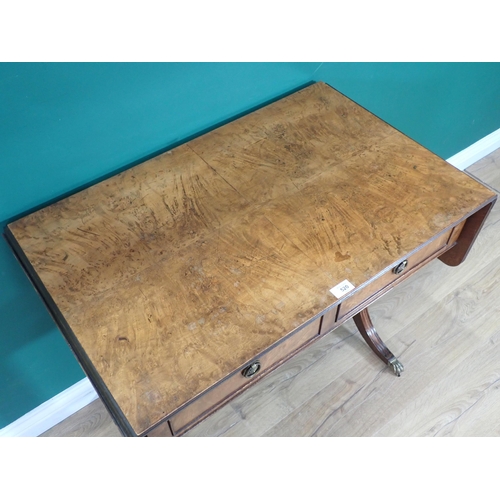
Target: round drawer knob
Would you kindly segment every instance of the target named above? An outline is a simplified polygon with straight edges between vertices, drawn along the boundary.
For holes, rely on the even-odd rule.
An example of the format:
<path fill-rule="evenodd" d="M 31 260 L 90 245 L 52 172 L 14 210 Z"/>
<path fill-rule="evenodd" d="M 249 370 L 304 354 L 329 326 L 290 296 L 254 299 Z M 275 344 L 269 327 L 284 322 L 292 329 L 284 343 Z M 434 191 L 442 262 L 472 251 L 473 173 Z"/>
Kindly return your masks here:
<path fill-rule="evenodd" d="M 408 264 L 408 262 L 406 259 L 392 269 L 394 274 L 399 274 L 403 272 L 406 268 Z"/>
<path fill-rule="evenodd" d="M 260 362 L 257 360 L 246 366 L 242 371 L 242 375 L 247 378 L 251 378 L 252 377 L 260 370 L 261 366 Z"/>

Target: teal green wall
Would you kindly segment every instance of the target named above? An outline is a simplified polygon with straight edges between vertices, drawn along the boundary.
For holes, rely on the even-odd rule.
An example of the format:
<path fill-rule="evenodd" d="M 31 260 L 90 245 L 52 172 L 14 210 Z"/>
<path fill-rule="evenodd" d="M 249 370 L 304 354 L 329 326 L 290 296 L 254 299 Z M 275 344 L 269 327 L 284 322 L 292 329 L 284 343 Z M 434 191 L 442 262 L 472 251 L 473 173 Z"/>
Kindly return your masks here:
<path fill-rule="evenodd" d="M 314 79 L 324 81 L 348 96 L 441 157 L 447 159 L 500 127 L 500 63 L 402 63 L 398 64 L 390 63 L 329 63 L 321 66 L 314 75 Z"/>
<path fill-rule="evenodd" d="M 444 158 L 449 157 L 500 127 L 500 64 L 412 64 L 266 63 L 200 63 L 166 64 L 0 64 L 0 227 L 24 214 L 64 196 L 231 118 L 263 104 L 312 81 L 324 80 Z M 3 239 L 0 243 L 0 429 L 79 380 L 84 376 L 54 324 Z"/>

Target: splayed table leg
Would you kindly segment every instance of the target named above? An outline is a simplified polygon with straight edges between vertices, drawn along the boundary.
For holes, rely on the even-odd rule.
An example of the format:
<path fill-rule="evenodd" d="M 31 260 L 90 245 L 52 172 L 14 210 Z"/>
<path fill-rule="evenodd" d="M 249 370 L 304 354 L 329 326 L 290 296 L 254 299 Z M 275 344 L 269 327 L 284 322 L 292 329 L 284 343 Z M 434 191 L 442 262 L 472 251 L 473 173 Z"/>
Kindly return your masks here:
<path fill-rule="evenodd" d="M 403 366 L 390 350 L 387 347 L 379 336 L 372 322 L 367 309 L 366 308 L 353 317 L 355 323 L 359 331 L 366 342 L 379 358 L 383 360 L 393 371 L 395 375 L 399 377 L 404 370 Z"/>

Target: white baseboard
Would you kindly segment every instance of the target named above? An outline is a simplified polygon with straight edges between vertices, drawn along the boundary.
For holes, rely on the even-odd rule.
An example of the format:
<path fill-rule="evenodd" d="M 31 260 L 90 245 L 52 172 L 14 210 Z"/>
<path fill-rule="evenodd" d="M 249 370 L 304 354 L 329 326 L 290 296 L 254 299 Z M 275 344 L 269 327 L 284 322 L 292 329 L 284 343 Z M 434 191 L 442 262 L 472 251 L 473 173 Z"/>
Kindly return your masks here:
<path fill-rule="evenodd" d="M 446 160 L 460 170 L 463 170 L 486 156 L 500 147 L 500 128 L 470 146 Z"/>
<path fill-rule="evenodd" d="M 38 436 L 70 416 L 74 413 L 93 401 L 98 397 L 88 378 L 85 378 L 52 398 L 15 421 L 9 425 L 0 430 L 0 437 L 34 437 Z"/>
<path fill-rule="evenodd" d="M 86 378 L 36 408 L 6 427 L 0 430 L 0 437 L 15 436 L 38 436 L 96 399 L 98 396 L 89 380 Z M 460 170 L 463 170 L 490 153 L 500 147 L 500 128 L 447 160 L 451 164 Z"/>

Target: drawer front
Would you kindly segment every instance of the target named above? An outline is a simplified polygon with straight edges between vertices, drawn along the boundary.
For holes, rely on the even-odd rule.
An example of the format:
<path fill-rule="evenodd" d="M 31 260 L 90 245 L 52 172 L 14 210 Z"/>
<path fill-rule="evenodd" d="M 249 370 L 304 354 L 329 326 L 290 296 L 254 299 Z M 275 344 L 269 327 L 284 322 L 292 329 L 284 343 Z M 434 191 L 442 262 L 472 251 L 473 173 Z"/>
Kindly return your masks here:
<path fill-rule="evenodd" d="M 464 226 L 467 221 L 467 219 L 466 219 L 453 228 L 452 233 L 448 242 L 448 246 L 453 246 L 457 241 Z"/>
<path fill-rule="evenodd" d="M 260 363 L 260 368 L 253 376 L 245 377 L 241 371 L 233 375 L 208 391 L 172 417 L 170 423 L 173 431 L 176 435 L 184 431 L 191 424 L 197 421 L 201 416 L 218 408 L 223 403 L 247 386 L 253 383 L 290 356 L 296 351 L 311 340 L 319 335 L 320 317 L 286 339 L 264 354 L 256 358 L 246 365 L 251 366 L 255 360 Z"/>
<path fill-rule="evenodd" d="M 339 312 L 337 320 L 338 322 L 352 311 L 368 301 L 371 297 L 395 282 L 402 279 L 411 273 L 411 271 L 428 259 L 432 258 L 433 255 L 437 254 L 446 247 L 452 231 L 452 229 L 437 238 L 410 256 L 406 259 L 408 263 L 406 267 L 401 273 L 397 274 L 390 270 L 360 290 L 340 304 Z"/>
<path fill-rule="evenodd" d="M 327 312 L 323 315 L 323 319 L 321 325 L 321 329 L 320 334 L 322 335 L 329 332 L 334 329 L 337 325 L 338 306 L 333 308 Z"/>
<path fill-rule="evenodd" d="M 173 437 L 172 431 L 171 429 L 168 421 L 165 421 L 150 431 L 146 434 L 146 437 Z"/>

